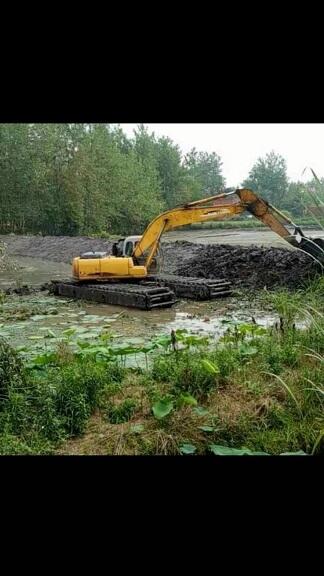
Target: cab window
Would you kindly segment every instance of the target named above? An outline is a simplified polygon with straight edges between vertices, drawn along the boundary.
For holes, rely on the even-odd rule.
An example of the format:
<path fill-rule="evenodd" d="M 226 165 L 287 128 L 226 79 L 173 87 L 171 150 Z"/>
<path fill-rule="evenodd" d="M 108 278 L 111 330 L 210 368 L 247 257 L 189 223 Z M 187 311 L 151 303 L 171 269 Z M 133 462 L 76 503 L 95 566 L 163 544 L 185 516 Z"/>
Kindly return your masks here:
<path fill-rule="evenodd" d="M 131 256 L 133 252 L 133 243 L 130 241 L 129 240 L 126 244 L 125 251 L 125 255 L 127 256 Z"/>

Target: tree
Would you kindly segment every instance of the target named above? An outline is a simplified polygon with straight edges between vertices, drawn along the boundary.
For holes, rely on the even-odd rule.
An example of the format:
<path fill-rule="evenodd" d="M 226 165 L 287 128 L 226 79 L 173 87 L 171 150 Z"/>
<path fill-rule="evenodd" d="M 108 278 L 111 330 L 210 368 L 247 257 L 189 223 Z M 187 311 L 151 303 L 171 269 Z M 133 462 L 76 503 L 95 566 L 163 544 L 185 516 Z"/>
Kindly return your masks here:
<path fill-rule="evenodd" d="M 171 139 L 166 137 L 160 137 L 155 145 L 156 157 L 156 164 L 160 182 L 161 193 L 167 208 L 171 208 L 182 201 L 182 179 L 184 176 L 184 170 L 181 164 L 181 153 L 179 147 L 173 143 Z"/>
<path fill-rule="evenodd" d="M 77 124 L 37 124 L 29 126 L 29 145 L 33 174 L 33 181 L 29 192 L 34 200 L 35 210 L 31 211 L 29 205 L 24 205 L 26 213 L 34 214 L 29 224 L 29 229 L 45 232 L 51 234 L 77 234 L 82 226 L 82 208 L 81 193 L 77 186 L 71 186 L 71 166 L 85 135 L 85 126 Z"/>
<path fill-rule="evenodd" d="M 0 225 L 2 232 L 24 232 L 26 228 L 26 216 L 25 203 L 28 198 L 28 194 L 32 177 L 32 168 L 30 160 L 28 144 L 28 125 L 24 124 L 0 124 L 0 203 L 1 207 L 0 214 Z"/>
<path fill-rule="evenodd" d="M 306 204 L 309 204 L 309 198 L 307 197 L 307 193 L 305 184 L 301 182 L 290 182 L 286 193 L 283 199 L 282 204 L 282 208 L 290 213 L 295 216 L 303 216 L 305 212 L 305 208 Z"/>
<path fill-rule="evenodd" d="M 222 162 L 220 157 L 215 153 L 199 152 L 194 148 L 185 156 L 184 162 L 184 166 L 188 175 L 192 177 L 200 186 L 199 195 L 201 197 L 214 195 L 221 192 L 225 185 L 225 180 L 222 174 Z"/>
<path fill-rule="evenodd" d="M 215 154 L 192 151 L 183 163 L 180 148 L 168 137 L 158 138 L 142 125 L 138 126 L 133 138 L 129 139 L 119 126 L 100 123 L 76 124 L 0 124 L 0 233 L 40 233 L 53 235 L 98 233 L 104 231 L 116 234 L 140 233 L 153 218 L 162 211 L 173 206 L 216 193 L 223 185 L 220 158 Z"/>
<path fill-rule="evenodd" d="M 140 233 L 147 224 L 164 207 L 161 201 L 158 177 L 154 164 L 147 159 L 143 162 L 139 159 L 135 150 L 131 147 L 127 153 L 120 148 L 115 132 L 103 125 L 93 125 L 80 147 L 74 161 L 73 172 L 76 176 L 74 187 L 79 189 L 82 197 L 84 233 L 105 231 L 112 233 Z"/>
<path fill-rule="evenodd" d="M 171 208 L 176 205 L 207 196 L 216 194 L 222 190 L 225 184 L 222 174 L 222 165 L 221 158 L 215 153 L 199 152 L 194 149 L 186 155 L 183 161 L 180 149 L 170 138 L 166 137 L 157 138 L 154 133 L 150 134 L 147 128 L 141 123 L 135 132 L 134 137 L 134 149 L 144 168 L 156 169 L 160 184 L 161 194 L 167 208 Z"/>
<path fill-rule="evenodd" d="M 247 179 L 243 182 L 243 186 L 251 189 L 276 206 L 280 206 L 288 189 L 288 182 L 286 162 L 284 158 L 272 151 L 263 158 L 259 158 L 252 168 Z"/>
<path fill-rule="evenodd" d="M 182 179 L 186 175 L 181 163 L 181 152 L 178 146 L 174 144 L 170 138 L 166 137 L 156 138 L 154 133 L 150 134 L 144 125 L 139 125 L 135 132 L 134 143 L 134 149 L 138 157 L 146 169 L 156 170 L 158 176 L 161 195 L 166 208 L 171 208 L 183 201 L 182 190 L 183 192 L 183 184 Z"/>

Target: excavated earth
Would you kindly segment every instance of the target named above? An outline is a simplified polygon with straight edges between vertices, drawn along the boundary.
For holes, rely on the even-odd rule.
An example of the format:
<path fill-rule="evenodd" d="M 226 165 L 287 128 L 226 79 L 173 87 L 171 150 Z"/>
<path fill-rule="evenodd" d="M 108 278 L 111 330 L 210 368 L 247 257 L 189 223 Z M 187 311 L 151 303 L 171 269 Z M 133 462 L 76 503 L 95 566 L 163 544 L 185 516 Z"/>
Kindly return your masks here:
<path fill-rule="evenodd" d="M 262 288 L 272 288 L 279 287 L 298 288 L 321 271 L 310 257 L 298 250 L 272 247 L 245 246 L 226 244 L 201 244 L 178 240 L 173 242 L 168 241 L 162 242 L 162 263 L 161 270 L 166 273 L 203 278 L 216 279 L 223 278 L 232 282 L 235 287 Z M 53 261 L 71 263 L 73 257 L 77 256 L 86 251 L 106 251 L 111 254 L 112 240 L 83 237 L 59 237 L 25 236 L 6 235 L 0 237 L 0 241 L 6 244 L 8 256 L 24 256 Z"/>
<path fill-rule="evenodd" d="M 300 251 L 278 248 L 249 246 L 243 247 L 232 245 L 210 245 L 201 247 L 198 253 L 190 260 L 178 266 L 177 271 L 178 275 L 212 279 L 217 278 L 224 278 L 232 282 L 233 286 L 240 287 L 263 288 L 263 287 L 272 288 L 280 287 L 295 288 L 301 287 L 308 281 L 321 272 L 320 266 L 316 265 L 312 258 Z"/>

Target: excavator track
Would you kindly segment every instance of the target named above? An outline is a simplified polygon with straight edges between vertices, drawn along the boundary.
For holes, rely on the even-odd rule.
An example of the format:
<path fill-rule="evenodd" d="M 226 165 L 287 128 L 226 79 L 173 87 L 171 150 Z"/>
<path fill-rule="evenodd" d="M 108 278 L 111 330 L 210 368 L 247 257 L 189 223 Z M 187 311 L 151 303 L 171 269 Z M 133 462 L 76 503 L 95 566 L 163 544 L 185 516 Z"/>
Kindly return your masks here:
<path fill-rule="evenodd" d="M 50 292 L 55 295 L 75 299 L 80 299 L 100 303 L 130 307 L 146 310 L 170 307 L 176 303 L 178 298 L 186 298 L 196 300 L 209 300 L 221 297 L 225 297 L 231 294 L 231 284 L 224 280 L 211 280 L 170 275 L 149 276 L 146 280 L 134 283 L 115 282 L 99 283 L 81 283 L 71 280 L 54 280 L 50 286 Z"/>
<path fill-rule="evenodd" d="M 63 281 L 52 281 L 50 288 L 50 292 L 55 295 L 66 297 L 73 299 L 79 299 L 106 304 L 117 305 L 147 310 L 152 310 L 158 308 L 165 308 L 170 307 L 177 302 L 174 292 L 167 287 L 154 283 L 138 283 L 134 284 L 126 283 L 109 283 L 101 284 L 79 283 L 72 280 L 67 280 Z"/>
<path fill-rule="evenodd" d="M 211 300 L 217 298 L 230 296 L 232 292 L 231 283 L 223 279 L 215 279 L 211 280 L 202 278 L 175 276 L 175 275 L 160 274 L 153 277 L 159 284 L 169 288 L 180 298 L 184 298 L 196 300 Z"/>

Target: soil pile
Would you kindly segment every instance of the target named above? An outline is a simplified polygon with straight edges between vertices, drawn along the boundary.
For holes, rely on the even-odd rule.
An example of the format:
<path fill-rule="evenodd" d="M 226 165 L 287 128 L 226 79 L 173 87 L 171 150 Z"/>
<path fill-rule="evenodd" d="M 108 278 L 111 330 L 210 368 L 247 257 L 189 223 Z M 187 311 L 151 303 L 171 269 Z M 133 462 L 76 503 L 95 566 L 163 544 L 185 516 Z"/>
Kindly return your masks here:
<path fill-rule="evenodd" d="M 257 247 L 258 246 L 243 247 L 231 245 L 211 245 L 200 247 L 200 251 L 194 257 L 178 266 L 176 273 L 179 275 L 213 279 L 223 278 L 230 281 L 237 287 L 269 288 L 280 287 L 295 288 L 304 284 L 321 271 L 319 266 L 315 264 L 311 257 L 297 250 Z"/>
<path fill-rule="evenodd" d="M 272 247 L 246 246 L 227 244 L 201 244 L 184 241 L 162 241 L 160 253 L 160 271 L 166 273 L 212 279 L 225 279 L 231 281 L 234 286 L 239 287 L 269 288 L 278 287 L 296 288 L 302 285 L 322 270 L 316 265 L 311 257 L 298 250 Z M 106 251 L 111 254 L 113 241 L 104 239 L 84 237 L 19 236 L 13 235 L 0 236 L 0 242 L 5 242 L 6 246 L 7 261 L 10 256 L 26 256 L 64 263 L 71 263 L 73 258 L 85 252 L 92 251 Z"/>
<path fill-rule="evenodd" d="M 85 252 L 92 251 L 104 251 L 111 252 L 113 242 L 105 239 L 84 237 L 50 236 L 42 236 L 14 235 L 0 236 L 0 242 L 5 242 L 8 254 L 15 256 L 25 256 L 60 262 L 71 263 L 72 259 L 80 255 Z"/>

